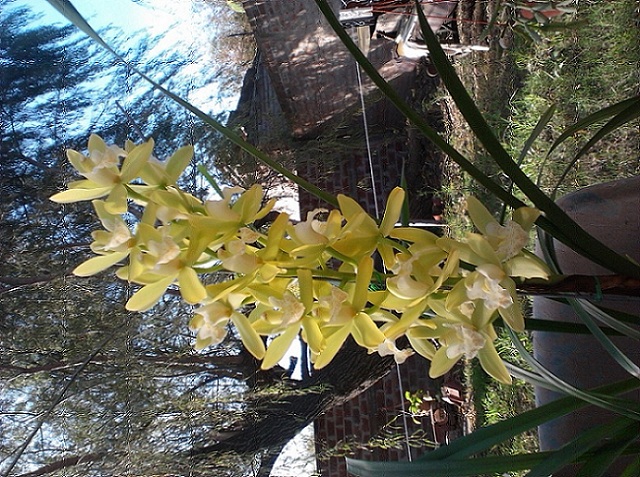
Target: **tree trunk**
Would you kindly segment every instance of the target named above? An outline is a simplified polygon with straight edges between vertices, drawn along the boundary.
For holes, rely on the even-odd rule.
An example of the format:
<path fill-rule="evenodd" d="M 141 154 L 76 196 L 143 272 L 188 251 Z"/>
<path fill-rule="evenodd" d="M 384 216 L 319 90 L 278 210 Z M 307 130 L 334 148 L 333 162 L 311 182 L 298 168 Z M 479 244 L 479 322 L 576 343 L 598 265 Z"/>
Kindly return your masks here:
<path fill-rule="evenodd" d="M 229 437 L 214 444 L 193 449 L 190 454 L 193 458 L 214 453 L 252 453 L 280 446 L 292 439 L 295 435 L 321 414 L 332 407 L 347 401 L 372 385 L 389 371 L 393 362 L 393 357 L 382 358 L 376 354 L 367 354 L 366 350 L 349 341 L 328 366 L 315 372 L 306 380 L 291 385 L 289 393 L 284 393 L 280 399 L 263 404 L 257 402 L 253 402 L 253 413 L 247 413 L 255 418 L 245 421 L 244 426 Z"/>

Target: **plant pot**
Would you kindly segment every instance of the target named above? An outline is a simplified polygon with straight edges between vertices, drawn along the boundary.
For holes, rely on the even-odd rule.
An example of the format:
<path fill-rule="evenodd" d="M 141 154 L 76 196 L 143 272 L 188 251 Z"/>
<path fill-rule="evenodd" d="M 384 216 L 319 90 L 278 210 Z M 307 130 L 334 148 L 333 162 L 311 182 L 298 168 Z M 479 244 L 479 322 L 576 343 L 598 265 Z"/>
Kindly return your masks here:
<path fill-rule="evenodd" d="M 561 198 L 558 203 L 579 225 L 613 249 L 640 262 L 640 176 L 585 188 Z M 630 377 L 591 335 L 575 335 L 563 333 L 535 332 L 533 338 L 534 356 L 548 369 L 562 379 L 581 389 L 588 389 Z M 540 450 L 555 450 L 585 430 L 610 418 L 611 414 L 597 407 L 590 406 L 579 411 L 539 426 Z M 562 272 L 566 274 L 608 274 L 613 273 L 580 256 L 562 244 L 555 242 L 555 249 Z M 570 307 L 545 298 L 534 298 L 533 313 L 536 318 L 561 321 L 582 322 Z M 632 298 L 608 298 L 596 303 L 602 306 L 640 315 L 640 301 Z M 640 363 L 640 347 L 638 343 L 627 338 L 618 338 L 613 341 L 636 363 Z M 536 388 L 536 398 L 538 405 L 557 399 L 560 394 L 541 388 Z M 607 475 L 615 476 L 620 474 L 620 469 L 612 468 Z M 640 391 L 629 396 L 640 400 Z M 556 475 L 575 475 L 572 471 Z"/>

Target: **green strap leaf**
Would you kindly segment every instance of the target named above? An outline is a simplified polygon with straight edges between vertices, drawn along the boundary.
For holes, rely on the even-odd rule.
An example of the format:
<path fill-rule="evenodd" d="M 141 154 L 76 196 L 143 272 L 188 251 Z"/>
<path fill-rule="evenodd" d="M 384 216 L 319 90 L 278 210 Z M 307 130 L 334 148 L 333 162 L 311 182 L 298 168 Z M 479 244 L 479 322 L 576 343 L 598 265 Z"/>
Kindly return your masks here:
<path fill-rule="evenodd" d="M 468 93 L 440 45 L 437 38 L 430 28 L 420 5 L 416 2 L 422 33 L 429 50 L 431 58 L 454 101 L 475 135 L 500 168 L 537 207 L 545 213 L 545 217 L 541 217 L 537 223 L 554 236 L 571 247 L 575 251 L 610 270 L 633 277 L 640 277 L 640 266 L 614 251 L 586 232 L 549 197 L 530 180 L 506 151 Z"/>
<path fill-rule="evenodd" d="M 640 415 L 638 403 L 634 401 L 619 399 L 612 396 L 591 391 L 587 391 L 579 389 L 563 380 L 548 370 L 531 355 L 525 348 L 520 341 L 517 335 L 511 329 L 507 328 L 507 331 L 511 337 L 513 343 L 519 353 L 531 368 L 543 378 L 543 382 L 539 384 L 547 389 L 556 391 L 582 400 L 630 419 L 640 421 Z"/>
<path fill-rule="evenodd" d="M 517 164 L 520 167 L 535 141 L 539 136 L 552 118 L 556 108 L 555 105 L 551 105 L 540 118 L 527 139 L 518 157 Z M 506 203 L 501 210 L 500 223 L 504 223 L 506 212 Z M 514 184 L 511 180 L 508 189 L 511 194 Z"/>
<path fill-rule="evenodd" d="M 625 371 L 639 379 L 640 379 L 640 368 L 619 349 L 606 335 L 597 325 L 589 313 L 582 305 L 580 300 L 573 299 L 569 299 L 569 301 L 574 310 L 589 329 L 593 335 L 600 343 L 603 347 Z"/>
<path fill-rule="evenodd" d="M 338 206 L 337 199 L 332 195 L 295 174 L 245 140 L 238 134 L 220 123 L 207 114 L 153 80 L 121 56 L 102 39 L 75 8 L 69 0 L 46 0 L 82 31 L 124 63 L 133 71 L 166 96 L 182 106 L 215 130 L 219 132 L 240 148 L 310 193 L 336 207 Z"/>
<path fill-rule="evenodd" d="M 455 440 L 448 445 L 439 448 L 422 456 L 417 460 L 435 460 L 453 457 L 460 459 L 482 452 L 521 433 L 529 430 L 551 420 L 562 416 L 586 406 L 588 402 L 573 396 L 568 396 L 543 405 L 492 425 L 477 429 L 472 433 Z M 634 378 L 597 388 L 593 392 L 605 395 L 618 395 L 640 387 L 640 382 Z M 507 365 L 509 369 L 513 371 L 512 365 Z"/>
<path fill-rule="evenodd" d="M 604 476 L 611 465 L 628 450 L 637 439 L 638 433 L 638 428 L 624 431 L 626 432 L 613 442 L 609 442 L 602 446 L 587 459 L 578 472 L 577 477 L 600 477 Z M 637 449 L 633 449 L 635 450 L 637 454 Z"/>
<path fill-rule="evenodd" d="M 629 432 L 635 425 L 627 423 L 601 426 L 586 434 L 585 439 L 579 438 L 567 447 L 557 451 L 542 452 L 504 456 L 473 457 L 468 459 L 450 458 L 439 460 L 421 460 L 410 462 L 375 462 L 346 458 L 347 470 L 350 474 L 361 477 L 468 477 L 480 475 L 494 475 L 514 471 L 538 468 L 541 472 L 526 474 L 530 477 L 534 475 L 547 477 L 550 473 L 544 474 L 545 469 L 559 469 L 572 462 L 588 461 L 600 457 L 600 448 L 597 448 L 598 441 L 593 445 L 586 437 L 606 437 L 607 432 L 613 432 L 614 443 L 623 447 L 621 454 L 635 454 L 639 451 L 636 446 L 627 444 Z M 438 450 L 426 454 L 431 455 Z M 632 433 L 635 438 L 637 433 Z"/>
<path fill-rule="evenodd" d="M 586 430 L 581 432 L 580 435 L 559 449 L 550 453 L 552 454 L 530 470 L 526 477 L 548 477 L 568 465 L 580 461 L 588 451 L 595 450 L 603 440 L 607 439 L 617 443 L 621 438 L 623 441 L 632 429 L 637 429 L 638 423 L 629 420 L 625 418 L 619 418 L 609 423 Z M 597 451 L 593 454 L 598 455 Z"/>
<path fill-rule="evenodd" d="M 396 462 L 372 462 L 346 458 L 347 470 L 350 474 L 361 477 L 459 477 L 500 474 L 505 472 L 530 469 L 552 455 L 547 453 L 533 453 L 517 455 L 481 457 L 470 459 L 450 459 L 434 461 Z"/>
<path fill-rule="evenodd" d="M 637 457 L 624 471 L 620 476 L 621 477 L 637 477 L 640 473 L 640 457 Z"/>
<path fill-rule="evenodd" d="M 616 130 L 621 126 L 635 119 L 640 116 L 640 97 L 635 97 L 604 109 L 610 112 L 620 111 L 615 116 L 596 132 L 578 152 L 566 167 L 562 174 L 558 180 L 554 189 L 554 195 L 564 181 L 567 175 L 577 162 L 582 157 L 599 141 Z M 594 121 L 591 114 L 588 118 L 586 125 L 591 125 Z M 557 140 L 552 147 L 552 150 L 559 142 Z M 622 105 L 628 105 L 621 110 Z M 594 114 L 599 117 L 598 113 Z"/>
<path fill-rule="evenodd" d="M 578 132 L 592 125 L 622 113 L 630 107 L 635 107 L 637 110 L 640 103 L 640 96 L 636 96 L 604 108 L 597 111 L 589 115 L 568 128 L 554 141 L 547 155 L 549 155 L 564 141 Z"/>

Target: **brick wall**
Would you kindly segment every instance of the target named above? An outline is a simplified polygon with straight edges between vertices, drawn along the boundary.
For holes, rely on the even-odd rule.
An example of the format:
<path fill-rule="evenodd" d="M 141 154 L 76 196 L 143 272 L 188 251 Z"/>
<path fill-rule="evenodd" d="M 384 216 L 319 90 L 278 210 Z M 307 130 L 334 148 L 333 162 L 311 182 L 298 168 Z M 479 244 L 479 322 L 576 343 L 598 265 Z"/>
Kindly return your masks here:
<path fill-rule="evenodd" d="M 318 458 L 318 468 L 322 477 L 347 477 L 345 460 L 340 454 L 326 459 L 326 450 L 336 448 L 337 444 L 347 442 L 352 444 L 352 448 L 343 453 L 347 456 L 370 461 L 405 461 L 409 458 L 405 440 L 402 437 L 404 433 L 404 423 L 408 425 L 408 432 L 410 436 L 421 430 L 425 433 L 425 438 L 432 439 L 431 427 L 427 418 L 417 424 L 409 417 L 403 420 L 403 398 L 401 390 L 414 392 L 421 389 L 435 395 L 437 391 L 435 383 L 428 376 L 428 363 L 420 356 L 412 356 L 399 368 L 402 380 L 402 388 L 399 384 L 397 372 L 393 368 L 390 373 L 367 390 L 346 403 L 335 407 L 315 421 L 316 439 L 316 450 Z M 366 443 L 375 436 L 381 442 L 385 437 L 394 439 L 391 448 L 377 447 L 360 448 L 354 443 Z M 411 451 L 413 459 L 422 454 L 426 449 L 414 447 Z M 387 425 L 387 432 L 381 431 Z"/>

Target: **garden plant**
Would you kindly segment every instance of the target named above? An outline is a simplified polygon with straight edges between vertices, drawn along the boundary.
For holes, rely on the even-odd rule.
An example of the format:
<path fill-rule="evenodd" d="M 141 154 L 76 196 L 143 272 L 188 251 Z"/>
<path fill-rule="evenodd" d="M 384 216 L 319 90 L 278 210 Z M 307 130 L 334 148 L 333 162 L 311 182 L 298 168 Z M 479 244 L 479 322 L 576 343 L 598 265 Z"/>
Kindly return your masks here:
<path fill-rule="evenodd" d="M 195 334 L 196 350 L 221 343 L 232 323 L 247 349 L 268 369 L 279 362 L 299 334 L 308 345 L 315 368 L 327 365 L 349 337 L 373 354 L 392 355 L 399 364 L 415 352 L 430 361 L 430 377 L 442 376 L 460 360 L 478 358 L 483 369 L 498 382 L 510 383 L 513 375 L 539 386 L 562 392 L 566 397 L 488 427 L 483 427 L 410 463 L 374 463 L 349 460 L 349 470 L 356 475 L 393 475 L 466 476 L 529 469 L 532 476 L 548 476 L 569 464 L 583 463 L 583 475 L 604 475 L 608 466 L 623 454 L 634 455 L 624 475 L 637 475 L 640 463 L 636 439 L 640 418 L 640 403 L 618 397 L 625 392 L 640 387 L 640 369 L 619 351 L 608 336 L 619 333 L 638 340 L 638 332 L 627 323 L 638 319 L 589 304 L 589 297 L 612 294 L 632 297 L 640 296 L 640 265 L 589 235 L 528 177 L 501 144 L 461 82 L 418 8 L 423 34 L 441 78 L 478 140 L 522 195 L 494 181 L 448 143 L 386 83 L 345 32 L 325 0 L 315 1 L 362 69 L 417 129 L 513 212 L 498 221 L 477 198 L 467 197 L 466 208 L 476 230 L 461 239 L 441 237 L 411 226 L 403 212 L 407 197 L 399 186 L 390 193 L 382 219 L 372 218 L 355 200 L 343 195 L 334 197 L 288 171 L 232 131 L 146 77 L 150 82 L 248 153 L 333 206 L 313 211 L 297 223 L 281 212 L 267 226 L 261 223 L 275 204 L 265 200 L 259 184 L 245 190 L 232 187 L 222 188 L 203 170 L 219 197 L 203 201 L 179 188 L 179 177 L 192 160 L 193 148 L 183 146 L 165 161 L 153 157 L 153 139 L 140 144 L 111 145 L 92 134 L 86 152 L 68 151 L 68 160 L 81 177 L 51 199 L 59 203 L 91 200 L 104 229 L 93 233 L 92 251 L 97 255 L 76 267 L 74 274 L 86 277 L 116 266 L 116 277 L 141 286 L 127 303 L 128 310 L 143 311 L 153 307 L 170 288 L 196 309 L 189 325 Z M 628 380 L 593 390 L 577 389 L 546 371 L 522 346 L 517 334 L 528 329 L 551 329 L 553 324 L 524 316 L 520 295 L 550 295 L 573 304 L 598 323 L 596 335 L 604 347 L 629 374 Z M 476 456 L 494 445 L 590 403 L 617 414 L 609 423 L 593 428 L 556 451 L 507 456 Z M 640 116 L 640 97 L 631 97 L 583 119 L 558 137 L 553 148 L 593 123 L 606 122 L 577 154 L 584 154 L 604 136 Z M 562 274 L 554 261 L 553 238 L 612 273 L 593 277 Z M 494 347 L 497 325 L 510 331 L 514 346 L 529 365 L 526 370 L 502 359 Z M 110 49 L 66 0 L 48 0 L 87 34 Z M 535 230 L 545 253 L 544 260 L 525 248 Z M 531 134 L 530 145 L 553 113 L 550 109 Z M 574 324 L 569 332 L 585 333 L 588 325 Z M 212 282 L 210 276 L 223 273 L 226 281 Z"/>

